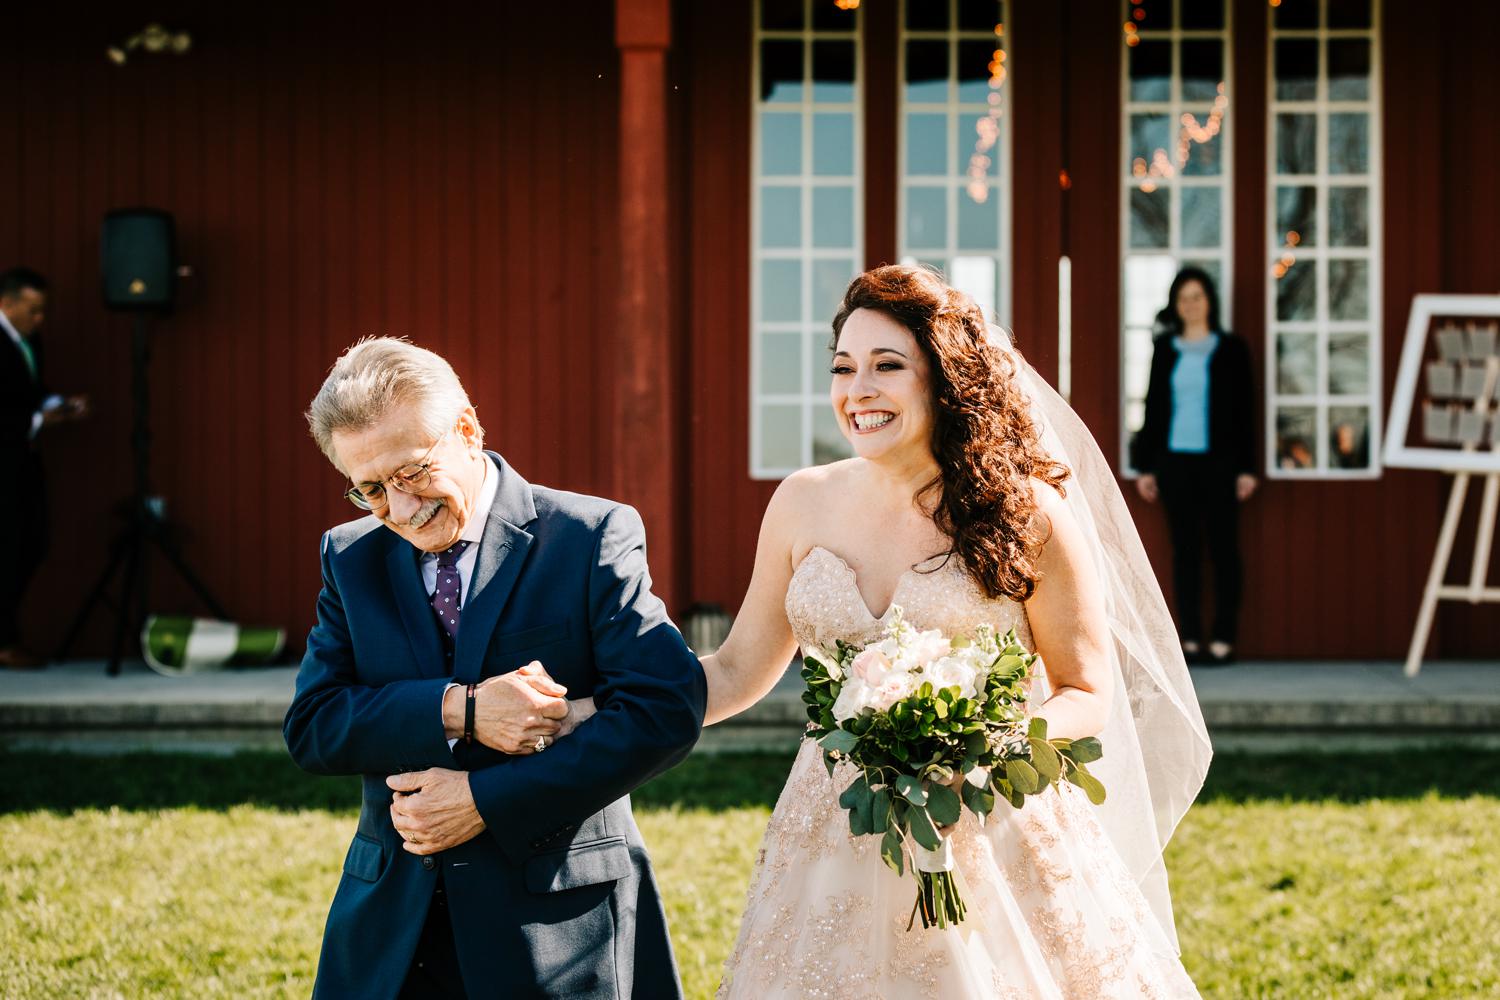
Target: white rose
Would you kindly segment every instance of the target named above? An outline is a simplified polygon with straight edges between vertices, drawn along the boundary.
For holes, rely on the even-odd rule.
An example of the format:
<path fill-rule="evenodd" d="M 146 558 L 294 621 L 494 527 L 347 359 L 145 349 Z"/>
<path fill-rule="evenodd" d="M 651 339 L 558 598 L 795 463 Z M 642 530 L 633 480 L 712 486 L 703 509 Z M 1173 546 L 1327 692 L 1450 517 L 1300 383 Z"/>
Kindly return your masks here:
<path fill-rule="evenodd" d="M 951 642 L 939 631 L 931 630 L 919 633 L 908 645 L 902 656 L 916 666 L 923 666 L 947 656 L 952 652 Z"/>
<path fill-rule="evenodd" d="M 843 722 L 860 714 L 865 707 L 869 690 L 867 685 L 855 678 L 851 678 L 842 688 L 832 708 L 832 712 L 836 720 Z"/>

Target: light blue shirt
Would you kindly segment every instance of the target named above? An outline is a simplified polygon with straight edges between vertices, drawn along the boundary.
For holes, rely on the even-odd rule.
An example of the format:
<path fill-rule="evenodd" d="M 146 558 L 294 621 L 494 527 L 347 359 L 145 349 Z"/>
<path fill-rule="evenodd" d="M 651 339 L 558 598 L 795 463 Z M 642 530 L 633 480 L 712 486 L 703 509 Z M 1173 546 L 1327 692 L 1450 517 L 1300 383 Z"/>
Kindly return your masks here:
<path fill-rule="evenodd" d="M 1180 355 L 1171 376 L 1172 402 L 1172 417 L 1167 448 L 1172 452 L 1202 454 L 1209 450 L 1209 364 L 1219 340 L 1217 336 L 1212 335 L 1192 342 L 1180 336 L 1173 339 Z"/>

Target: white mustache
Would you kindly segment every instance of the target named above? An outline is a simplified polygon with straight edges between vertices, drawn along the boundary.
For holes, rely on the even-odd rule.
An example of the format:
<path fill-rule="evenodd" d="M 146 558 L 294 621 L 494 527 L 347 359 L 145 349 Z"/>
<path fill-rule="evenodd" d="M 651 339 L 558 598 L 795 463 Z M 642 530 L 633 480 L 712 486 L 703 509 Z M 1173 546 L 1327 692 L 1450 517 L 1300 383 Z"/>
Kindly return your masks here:
<path fill-rule="evenodd" d="M 420 507 L 402 527 L 413 529 L 418 529 L 427 523 L 444 505 L 444 501 L 439 498 L 431 498 Z"/>

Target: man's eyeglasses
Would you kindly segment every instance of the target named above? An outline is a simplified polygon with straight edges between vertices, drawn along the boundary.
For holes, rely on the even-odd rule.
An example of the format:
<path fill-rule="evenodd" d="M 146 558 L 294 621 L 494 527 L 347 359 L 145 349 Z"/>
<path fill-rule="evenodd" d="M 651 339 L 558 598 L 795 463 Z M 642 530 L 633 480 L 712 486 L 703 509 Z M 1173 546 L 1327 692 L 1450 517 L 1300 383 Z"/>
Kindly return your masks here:
<path fill-rule="evenodd" d="M 437 447 L 452 433 L 451 429 L 437 440 L 419 462 L 401 467 L 381 482 L 369 482 L 355 485 L 344 493 L 345 498 L 361 510 L 372 510 L 385 505 L 387 484 L 403 492 L 416 494 L 427 488 L 431 482 L 430 457 Z"/>

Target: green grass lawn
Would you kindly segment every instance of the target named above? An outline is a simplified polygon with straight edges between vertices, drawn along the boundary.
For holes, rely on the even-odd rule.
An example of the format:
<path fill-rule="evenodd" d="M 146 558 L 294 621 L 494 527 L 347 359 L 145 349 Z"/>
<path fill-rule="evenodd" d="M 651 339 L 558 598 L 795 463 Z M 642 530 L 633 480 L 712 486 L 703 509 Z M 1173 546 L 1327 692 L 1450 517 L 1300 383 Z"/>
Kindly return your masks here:
<path fill-rule="evenodd" d="M 305 996 L 310 992 L 322 924 L 358 809 L 356 781 L 307 777 L 277 754 L 248 754 L 226 759 L 154 754 L 107 758 L 0 752 L 0 997 Z M 1180 828 L 1168 852 L 1184 960 L 1206 997 L 1473 998 L 1500 994 L 1500 752 L 1437 748 L 1425 751 L 1331 757 L 1220 755 L 1202 797 Z M 637 793 L 637 815 L 658 867 L 688 994 L 709 997 L 735 933 L 751 860 L 789 762 L 784 756 L 697 756 Z"/>

